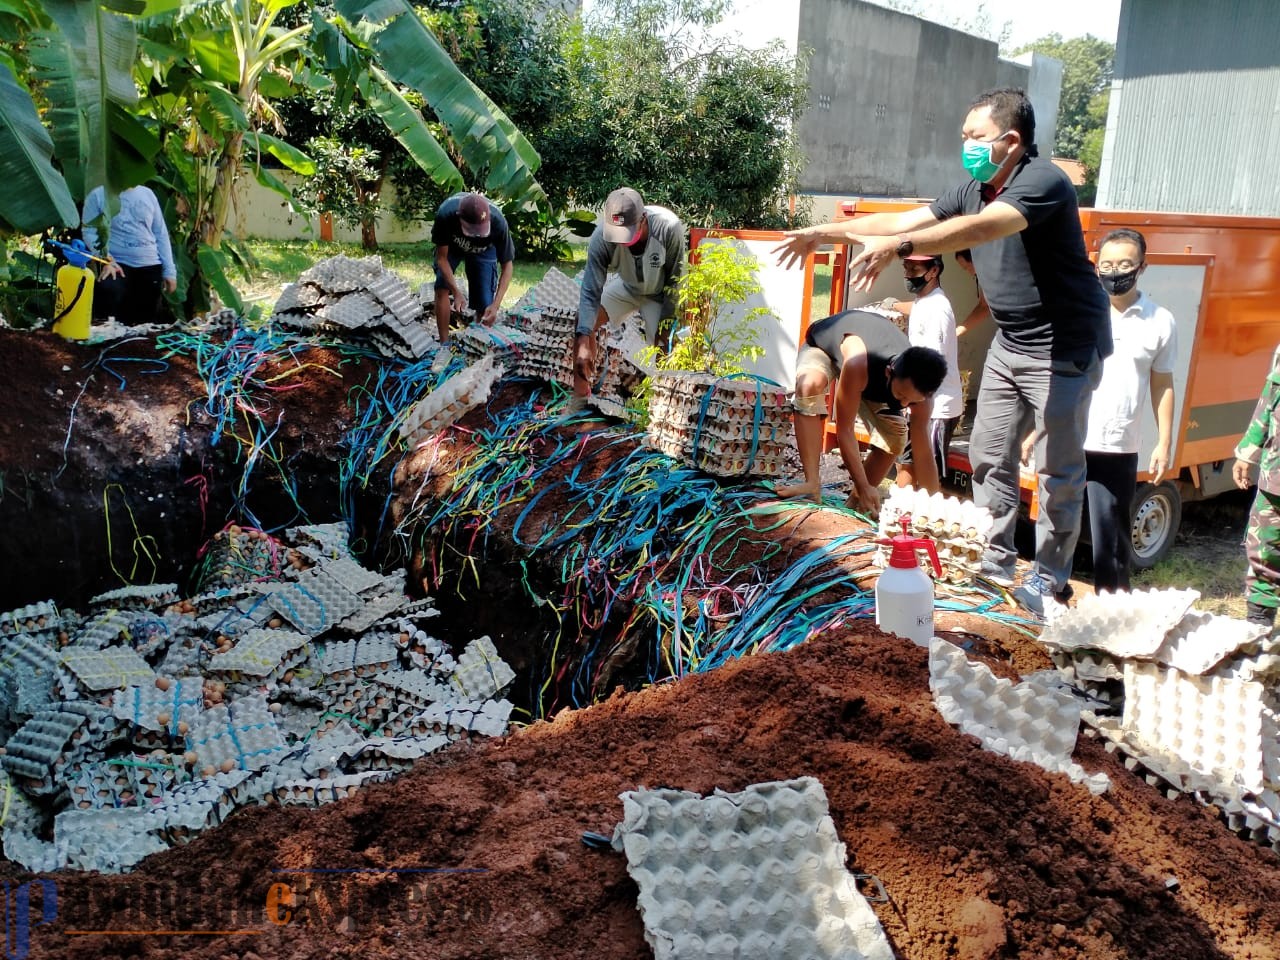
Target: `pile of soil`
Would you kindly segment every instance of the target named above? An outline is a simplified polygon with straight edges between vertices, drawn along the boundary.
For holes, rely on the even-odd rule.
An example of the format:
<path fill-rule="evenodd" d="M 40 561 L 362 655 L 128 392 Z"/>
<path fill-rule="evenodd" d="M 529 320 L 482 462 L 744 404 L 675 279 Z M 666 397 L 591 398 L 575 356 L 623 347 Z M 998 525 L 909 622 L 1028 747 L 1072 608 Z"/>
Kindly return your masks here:
<path fill-rule="evenodd" d="M 1280 952 L 1280 864 L 1274 854 L 1229 834 L 1211 812 L 1187 797 L 1170 800 L 1132 775 L 1094 741 L 1081 739 L 1075 758 L 1089 771 L 1105 770 L 1114 786 L 1096 798 L 1064 777 L 987 752 L 942 722 L 928 693 L 926 651 L 862 625 L 784 653 L 745 658 L 714 672 L 610 699 L 492 742 L 453 746 L 397 781 L 323 809 L 264 808 L 247 811 L 186 847 L 156 856 L 126 877 L 57 875 L 60 919 L 33 931 L 32 957 L 350 958 L 577 958 L 631 960 L 651 956 L 622 856 L 582 845 L 583 831 L 609 833 L 622 813 L 618 793 L 641 786 L 734 791 L 759 782 L 809 775 L 823 782 L 851 870 L 878 877 L 890 898 L 874 907 L 897 953 L 908 960 L 1003 957 L 1084 958 L 1277 958 Z M 68 931 L 176 929 L 233 930 L 222 936 L 73 935 Z"/>
<path fill-rule="evenodd" d="M 810 775 L 824 783 L 851 869 L 878 877 L 890 898 L 875 908 L 898 953 L 905 958 L 1063 957 L 1280 958 L 1280 859 L 1231 835 L 1210 810 L 1187 798 L 1167 799 L 1088 739 L 1078 745 L 1076 761 L 1112 777 L 1113 788 L 1098 798 L 1059 775 L 988 753 L 941 721 L 928 692 L 926 652 L 861 622 L 790 651 L 747 658 L 710 673 L 610 698 L 495 741 L 461 744 L 419 763 L 410 775 L 320 810 L 262 808 L 246 811 L 186 847 L 155 856 L 127 877 L 57 874 L 58 919 L 31 929 L 32 957 L 240 957 L 639 958 L 650 956 L 623 859 L 582 845 L 583 831 L 609 833 L 622 813 L 618 793 L 641 786 L 736 791 L 753 783 Z M 59 472 L 71 409 L 96 348 L 71 347 L 49 336 L 0 333 L 0 363 L 11 387 L 0 427 L 0 461 L 7 470 L 0 529 L 46 517 L 50 526 L 7 548 L 0 583 L 18 577 L 22 589 L 68 602 L 70 585 L 85 591 L 104 568 L 103 485 L 117 482 L 128 492 L 141 530 L 170 538 L 173 555 L 190 558 L 203 533 L 221 526 L 238 464 L 231 454 L 210 455 L 210 423 L 193 404 L 204 390 L 190 362 L 174 357 L 154 379 L 95 377 L 78 402 L 66 469 Z M 302 388 L 272 397 L 283 415 L 285 458 L 321 513 L 336 513 L 338 444 L 352 416 L 347 393 L 361 371 L 339 378 L 321 369 L 341 360 L 308 350 L 289 361 Z M 981 618 L 942 615 L 938 625 L 1005 677 L 1049 665 L 1034 640 Z M 454 436 L 447 451 L 423 450 L 403 463 L 397 482 L 405 497 L 440 495 L 471 440 Z M 770 534 L 785 545 L 768 564 L 778 570 L 799 552 L 849 531 L 848 516 L 814 510 Z M 206 504 L 189 493 L 167 520 L 149 496 L 172 498 L 202 466 L 209 479 Z M 515 559 L 506 510 L 492 524 L 495 564 Z M 548 495 L 529 529 L 554 527 L 566 505 Z M 458 603 L 494 617 L 506 605 L 481 590 Z M 510 606 L 504 655 L 517 644 L 527 606 Z M 583 435 L 583 459 L 605 462 L 601 440 Z M 80 577 L 41 580 L 54 562 L 75 565 Z M 0 879 L 22 882 L 31 878 L 0 860 Z M 133 357 L 155 357 L 144 340 L 128 346 Z M 763 550 L 763 538 L 746 537 L 742 551 Z"/>

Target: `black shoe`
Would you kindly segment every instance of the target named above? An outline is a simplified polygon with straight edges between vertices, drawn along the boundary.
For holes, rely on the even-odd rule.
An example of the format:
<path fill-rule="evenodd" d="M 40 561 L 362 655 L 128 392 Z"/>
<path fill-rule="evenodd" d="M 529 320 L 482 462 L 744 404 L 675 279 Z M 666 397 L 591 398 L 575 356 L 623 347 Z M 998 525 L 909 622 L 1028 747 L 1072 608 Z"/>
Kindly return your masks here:
<path fill-rule="evenodd" d="M 1262 605 L 1248 600 L 1247 607 L 1246 620 L 1251 623 L 1269 626 L 1274 626 L 1276 618 L 1276 608 Z"/>

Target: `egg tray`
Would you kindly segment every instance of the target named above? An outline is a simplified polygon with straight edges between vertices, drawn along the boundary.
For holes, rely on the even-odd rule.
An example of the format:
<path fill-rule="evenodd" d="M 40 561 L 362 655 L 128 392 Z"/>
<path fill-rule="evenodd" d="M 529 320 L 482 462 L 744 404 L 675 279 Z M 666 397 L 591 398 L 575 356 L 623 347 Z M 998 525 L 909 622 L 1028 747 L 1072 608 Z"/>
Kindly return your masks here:
<path fill-rule="evenodd" d="M 1104 792 L 1110 784 L 1105 774 L 1089 775 L 1071 759 L 1079 729 L 1081 706 L 1070 693 L 1031 681 L 1015 682 L 995 676 L 985 664 L 969 661 L 962 649 L 935 637 L 929 649 L 930 688 L 942 719 L 980 740 L 984 749 L 1039 766 L 1048 771 L 1067 775 L 1074 782 L 1084 784 L 1093 794 Z"/>
<path fill-rule="evenodd" d="M 187 749 L 196 752 L 198 769 L 209 767 L 221 772 L 224 765 L 229 763 L 233 770 L 259 770 L 276 762 L 288 752 L 283 735 L 267 705 L 266 698 L 259 694 L 239 698 L 230 702 L 213 706 L 197 716 L 186 738 Z"/>
<path fill-rule="evenodd" d="M 614 832 L 612 844 L 626 855 L 628 872 L 639 887 L 638 901 L 647 940 L 658 960 L 681 958 L 830 958 L 834 960 L 892 960 L 894 952 L 873 910 L 857 889 L 854 877 L 845 869 L 846 851 L 836 832 L 820 782 L 807 776 L 798 780 L 753 785 L 738 793 L 716 792 L 708 797 L 670 789 L 623 792 L 623 819 Z"/>
<path fill-rule="evenodd" d="M 1193 769 L 1253 792 L 1280 788 L 1280 693 L 1262 683 L 1228 678 L 1216 675 L 1192 676 L 1154 664 L 1129 661 L 1124 664 L 1125 699 L 1122 726 L 1126 734 L 1164 754 L 1177 757 Z"/>
<path fill-rule="evenodd" d="M 441 701 L 430 704 L 426 709 L 410 717 L 404 731 L 419 737 L 442 735 L 452 740 L 467 738 L 473 735 L 490 737 L 503 736 L 507 731 L 509 717 L 514 705 L 504 700 L 463 700 L 450 702 Z"/>
<path fill-rule="evenodd" d="M 255 629 L 250 631 L 228 651 L 211 657 L 207 669 L 208 675 L 230 682 L 248 682 L 259 683 L 279 680 L 290 670 L 295 669 L 309 658 L 310 635 L 285 630 Z"/>
<path fill-rule="evenodd" d="M 118 609 L 158 609 L 176 602 L 179 598 L 178 584 L 168 583 L 142 586 L 129 586 L 105 592 L 90 599 L 89 604 L 92 608 L 110 607 Z"/>
<path fill-rule="evenodd" d="M 62 618 L 56 605 L 51 600 L 33 604 L 0 614 L 0 637 L 13 636 L 20 634 L 29 634 L 56 633 L 62 626 Z"/>
<path fill-rule="evenodd" d="M 1151 658 L 1162 647 L 1169 632 L 1182 621 L 1200 595 L 1196 590 L 1154 590 L 1092 594 L 1080 597 L 1075 606 L 1067 608 L 1043 627 L 1039 639 L 1042 644 L 1057 650 L 1096 649 L 1120 658 Z"/>
<path fill-rule="evenodd" d="M 64 649 L 61 655 L 61 663 L 74 677 L 79 687 L 91 695 L 122 688 L 132 684 L 152 682 L 156 674 L 142 657 L 131 648 L 118 646 L 95 649 L 75 646 Z"/>
<path fill-rule="evenodd" d="M 501 658 L 488 635 L 469 642 L 457 660 L 457 666 L 449 681 L 466 699 L 487 699 L 495 696 L 505 690 L 515 678 L 515 671 Z"/>

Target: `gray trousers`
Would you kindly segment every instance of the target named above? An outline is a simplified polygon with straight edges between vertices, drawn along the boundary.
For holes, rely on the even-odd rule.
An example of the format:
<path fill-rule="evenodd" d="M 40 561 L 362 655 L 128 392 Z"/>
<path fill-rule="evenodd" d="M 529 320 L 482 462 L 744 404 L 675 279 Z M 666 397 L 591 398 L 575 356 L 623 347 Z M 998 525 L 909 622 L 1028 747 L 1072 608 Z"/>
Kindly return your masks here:
<path fill-rule="evenodd" d="M 1084 446 L 1090 398 L 1101 377 L 1101 361 L 1095 356 L 1088 364 L 1023 356 L 1006 349 L 997 339 L 990 348 L 979 393 L 969 451 L 975 504 L 990 510 L 994 518 L 987 559 L 1011 569 L 1016 558 L 1014 539 L 1019 499 L 1019 447 L 1028 428 L 1036 430 L 1035 456 L 1039 485 L 1039 511 L 1036 527 L 1035 571 L 1058 593 L 1067 585 L 1079 534 L 1086 479 Z"/>

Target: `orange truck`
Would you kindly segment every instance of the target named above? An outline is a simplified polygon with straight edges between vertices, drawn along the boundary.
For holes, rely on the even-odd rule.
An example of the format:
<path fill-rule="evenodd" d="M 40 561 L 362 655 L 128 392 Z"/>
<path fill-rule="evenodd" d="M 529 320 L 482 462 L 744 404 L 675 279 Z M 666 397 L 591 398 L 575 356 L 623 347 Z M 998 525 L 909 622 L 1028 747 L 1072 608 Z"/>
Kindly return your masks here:
<path fill-rule="evenodd" d="M 1179 356 L 1174 378 L 1176 395 L 1174 467 L 1172 477 L 1154 486 L 1145 472 L 1141 473 L 1133 513 L 1133 539 L 1136 567 L 1148 568 L 1168 552 L 1179 526 L 1183 503 L 1211 498 L 1232 488 L 1233 450 L 1250 420 L 1280 337 L 1280 219 L 1085 209 L 1080 214 L 1088 251 L 1094 255 L 1106 233 L 1119 228 L 1137 229 L 1147 238 L 1149 266 L 1140 281 L 1141 289 L 1172 312 L 1178 324 Z M 848 281 L 849 246 L 837 246 L 833 258 L 831 313 L 893 295 L 906 299 L 898 271 L 885 271 L 869 294 L 852 294 Z M 983 363 L 995 326 L 989 321 L 961 340 L 960 366 L 968 372 L 968 400 L 976 398 Z M 962 320 L 976 301 L 975 282 L 948 257 L 942 283 Z M 838 220 L 913 208 L 923 200 L 891 201 L 856 199 L 839 204 Z M 963 435 L 951 448 L 948 482 L 967 488 L 970 468 Z M 1144 404 L 1145 418 L 1139 466 L 1144 469 L 1157 433 L 1149 404 Z M 1022 472 L 1023 500 L 1035 514 L 1036 478 L 1034 472 Z M 834 428 L 828 424 L 829 445 L 834 445 Z"/>

